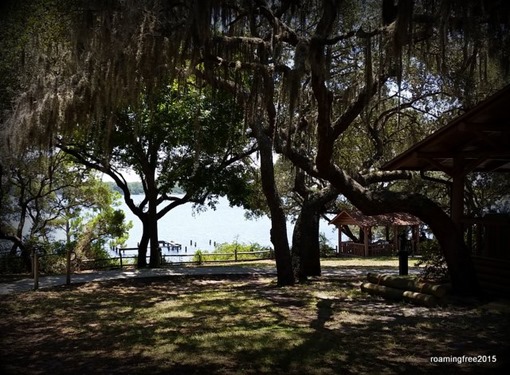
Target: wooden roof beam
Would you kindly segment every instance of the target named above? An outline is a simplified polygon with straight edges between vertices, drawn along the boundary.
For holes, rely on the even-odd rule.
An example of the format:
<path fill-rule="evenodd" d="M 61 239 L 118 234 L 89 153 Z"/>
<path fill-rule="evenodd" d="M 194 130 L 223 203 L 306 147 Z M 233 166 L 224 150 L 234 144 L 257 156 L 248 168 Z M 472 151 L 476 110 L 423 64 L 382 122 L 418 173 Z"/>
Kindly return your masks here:
<path fill-rule="evenodd" d="M 429 153 L 417 152 L 416 154 L 416 158 L 424 160 L 431 164 L 432 166 L 445 173 L 451 176 L 453 172 L 452 168 L 444 165 L 437 159 L 441 159 L 443 160 L 447 159 L 451 159 L 453 157 L 450 155 L 441 155 L 443 156 L 437 155 L 440 153 Z"/>

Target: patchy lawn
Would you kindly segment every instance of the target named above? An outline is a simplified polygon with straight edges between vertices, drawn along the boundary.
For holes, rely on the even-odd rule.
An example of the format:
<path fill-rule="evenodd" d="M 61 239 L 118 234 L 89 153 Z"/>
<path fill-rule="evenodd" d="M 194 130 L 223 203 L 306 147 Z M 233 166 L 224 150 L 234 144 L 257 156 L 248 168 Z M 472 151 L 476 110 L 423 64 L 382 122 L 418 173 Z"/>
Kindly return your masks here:
<path fill-rule="evenodd" d="M 445 307 L 427 308 L 400 303 L 392 303 L 361 293 L 359 289 L 360 280 L 352 278 L 321 278 L 304 285 L 282 288 L 275 286 L 273 278 L 238 276 L 183 276 L 177 277 L 120 280 L 76 285 L 0 297 L 0 355 L 3 374 L 245 374 L 317 374 L 470 373 L 495 373 L 503 364 L 509 351 L 510 307 L 504 303 L 451 304 Z M 430 363 L 431 356 L 478 356 L 479 360 L 496 358 L 496 363 L 458 364 Z"/>

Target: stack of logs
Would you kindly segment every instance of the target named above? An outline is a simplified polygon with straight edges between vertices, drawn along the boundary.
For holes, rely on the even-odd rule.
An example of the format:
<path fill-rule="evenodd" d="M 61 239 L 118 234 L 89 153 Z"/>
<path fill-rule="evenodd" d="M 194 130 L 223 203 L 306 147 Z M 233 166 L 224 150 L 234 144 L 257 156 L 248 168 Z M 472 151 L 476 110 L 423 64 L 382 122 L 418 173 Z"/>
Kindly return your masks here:
<path fill-rule="evenodd" d="M 437 285 L 422 281 L 415 278 L 387 275 L 381 275 L 372 273 L 368 273 L 367 278 L 368 282 L 361 284 L 361 290 L 370 294 L 381 296 L 388 299 L 397 300 L 403 300 L 415 304 L 430 307 L 438 305 L 446 295 L 448 288 L 444 285 Z"/>

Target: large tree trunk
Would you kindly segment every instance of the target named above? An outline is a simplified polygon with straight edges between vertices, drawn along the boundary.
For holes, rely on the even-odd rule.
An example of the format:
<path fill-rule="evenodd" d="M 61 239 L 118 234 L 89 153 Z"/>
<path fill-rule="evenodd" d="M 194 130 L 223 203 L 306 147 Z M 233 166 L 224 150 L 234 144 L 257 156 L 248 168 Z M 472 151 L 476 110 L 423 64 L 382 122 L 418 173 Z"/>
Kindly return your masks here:
<path fill-rule="evenodd" d="M 151 233 L 150 236 L 150 252 L 149 267 L 154 268 L 158 268 L 161 264 L 161 251 L 159 246 L 157 228 L 157 221 L 156 224 L 150 226 Z"/>
<path fill-rule="evenodd" d="M 303 202 L 300 213 L 296 222 L 293 233 L 292 252 L 294 272 L 299 281 L 305 281 L 308 276 L 321 276 L 319 231 L 320 225 L 320 214 L 325 205 L 337 197 L 338 193 L 335 189 L 329 188 L 318 193 L 313 194 L 307 193 Z"/>
<path fill-rule="evenodd" d="M 414 194 L 398 193 L 387 191 L 378 193 L 369 191 L 363 187 L 341 170 L 331 165 L 321 170 L 331 183 L 336 187 L 358 208 L 367 215 L 374 215 L 395 212 L 405 212 L 417 216 L 431 228 L 439 243 L 445 257 L 454 291 L 459 294 L 473 294 L 478 292 L 478 284 L 473 263 L 463 239 L 463 235 L 444 211 L 435 203 L 421 194 Z"/>
<path fill-rule="evenodd" d="M 264 119 L 256 118 L 251 121 L 251 127 L 258 143 L 260 155 L 260 165 L 262 189 L 267 201 L 270 212 L 271 220 L 271 226 L 270 237 L 274 247 L 277 272 L 277 282 L 279 286 L 294 285 L 295 281 L 293 271 L 291 254 L 287 234 L 287 220 L 275 182 L 273 158 L 273 144 L 276 125 L 276 109 L 274 105 L 274 83 L 273 76 L 266 70 L 262 75 L 262 81 L 260 81 L 258 76 L 254 83 L 253 90 L 258 91 L 257 87 L 261 82 L 264 91 L 263 104 L 267 118 L 267 126 L 263 126 Z"/>
<path fill-rule="evenodd" d="M 280 198 L 276 190 L 274 178 L 274 171 L 272 157 L 272 150 L 264 152 L 261 149 L 261 175 L 263 190 L 267 200 L 271 215 L 271 224 L 270 239 L 274 246 L 277 271 L 277 281 L 279 286 L 293 285 L 295 281 L 292 268 L 292 264 L 289 245 L 287 236 L 286 217 L 281 204 Z"/>
<path fill-rule="evenodd" d="M 20 247 L 21 253 L 20 255 L 24 266 L 27 271 L 28 272 L 33 272 L 32 267 L 32 253 L 31 249 L 24 246 Z"/>
<path fill-rule="evenodd" d="M 147 262 L 146 258 L 147 254 L 147 250 L 150 238 L 149 235 L 148 227 L 149 225 L 147 219 L 143 219 L 141 218 L 143 229 L 142 235 L 138 248 L 138 255 L 137 264 L 138 268 L 143 268 L 147 266 Z"/>
<path fill-rule="evenodd" d="M 302 207 L 294 228 L 292 246 L 292 259 L 295 275 L 300 282 L 305 281 L 308 276 L 321 276 L 320 255 L 319 232 L 319 210 L 311 204 L 309 200 L 305 200 Z"/>
<path fill-rule="evenodd" d="M 292 285 L 295 283 L 289 245 L 287 235 L 286 218 L 275 183 L 272 151 L 272 143 L 271 139 L 262 129 L 262 124 L 254 124 L 254 132 L 256 136 L 260 151 L 260 164 L 262 188 L 270 210 L 271 220 L 271 230 L 270 234 L 271 240 L 274 246 L 277 271 L 277 281 L 279 286 Z"/>
<path fill-rule="evenodd" d="M 148 226 L 150 242 L 150 256 L 149 267 L 155 268 L 161 266 L 161 254 L 159 246 L 158 237 L 158 227 L 157 206 L 156 197 L 149 198 L 148 221 Z"/>
<path fill-rule="evenodd" d="M 354 205 L 364 213 L 370 215 L 381 214 L 393 212 L 407 212 L 418 217 L 431 227 L 444 252 L 454 290 L 459 293 L 466 294 L 478 290 L 474 267 L 463 240 L 463 237 L 451 220 L 439 206 L 429 199 L 418 194 L 393 193 L 388 191 L 379 193 L 371 191 L 362 186 L 334 164 L 334 155 L 335 141 L 354 121 L 362 112 L 371 98 L 377 93 L 378 87 L 386 81 L 388 77 L 385 73 L 365 86 L 347 109 L 333 122 L 333 96 L 326 83 L 326 72 L 324 68 L 327 64 L 325 46 L 322 39 L 331 33 L 336 15 L 336 9 L 332 3 L 325 3 L 329 7 L 324 12 L 316 30 L 317 38 L 313 39 L 310 48 L 311 83 L 317 107 L 317 133 L 318 139 L 315 163 L 319 175 L 328 181 Z"/>

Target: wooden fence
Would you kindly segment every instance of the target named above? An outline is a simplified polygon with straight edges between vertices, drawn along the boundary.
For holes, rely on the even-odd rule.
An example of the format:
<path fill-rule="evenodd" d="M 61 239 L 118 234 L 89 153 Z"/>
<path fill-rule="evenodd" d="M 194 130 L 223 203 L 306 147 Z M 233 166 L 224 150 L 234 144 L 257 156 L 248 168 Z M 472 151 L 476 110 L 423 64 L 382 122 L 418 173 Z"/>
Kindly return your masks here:
<path fill-rule="evenodd" d="M 45 264 L 53 263 L 47 260 L 50 258 L 57 258 L 62 261 L 61 265 L 65 265 L 65 271 L 67 278 L 67 284 L 70 285 L 71 275 L 75 271 L 114 269 L 121 269 L 128 266 L 136 266 L 137 255 L 124 255 L 124 250 L 138 250 L 135 248 L 119 250 L 117 257 L 90 259 L 80 260 L 76 259 L 73 252 L 68 252 L 65 257 L 53 254 L 49 255 L 39 254 L 35 251 L 32 252 L 32 274 L 34 281 L 34 290 L 37 290 L 39 286 L 39 278 L 41 273 L 48 273 Z M 162 267 L 166 266 L 188 264 L 198 264 L 220 262 L 229 262 L 252 261 L 270 259 L 274 259 L 274 254 L 272 250 L 240 252 L 235 249 L 234 253 L 212 253 L 198 252 L 194 254 L 172 254 L 162 255 Z"/>
<path fill-rule="evenodd" d="M 340 255 L 346 255 L 358 257 L 365 257 L 365 246 L 363 243 L 347 242 L 342 242 L 340 248 Z M 368 256 L 390 256 L 395 255 L 395 252 L 393 244 L 369 244 L 368 249 Z"/>

